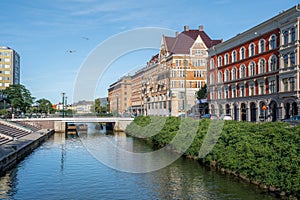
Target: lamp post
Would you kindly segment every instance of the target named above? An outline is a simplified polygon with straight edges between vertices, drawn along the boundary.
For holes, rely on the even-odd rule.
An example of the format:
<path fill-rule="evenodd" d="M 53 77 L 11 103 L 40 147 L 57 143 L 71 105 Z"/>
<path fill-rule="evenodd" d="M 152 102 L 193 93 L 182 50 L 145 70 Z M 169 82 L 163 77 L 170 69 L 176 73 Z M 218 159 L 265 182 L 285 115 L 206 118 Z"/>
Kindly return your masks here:
<path fill-rule="evenodd" d="M 62 94 L 62 116 L 64 119 L 65 115 L 64 111 L 65 103 L 65 92 L 60 93 Z"/>
<path fill-rule="evenodd" d="M 118 102 L 119 104 L 118 100 L 118 96 L 120 95 L 116 94 L 116 101 L 117 113 L 117 117 L 119 117 L 119 107 Z"/>
<path fill-rule="evenodd" d="M 187 64 L 186 55 L 184 58 L 184 107 L 185 119 L 187 116 L 187 87 L 186 83 L 187 79 Z"/>

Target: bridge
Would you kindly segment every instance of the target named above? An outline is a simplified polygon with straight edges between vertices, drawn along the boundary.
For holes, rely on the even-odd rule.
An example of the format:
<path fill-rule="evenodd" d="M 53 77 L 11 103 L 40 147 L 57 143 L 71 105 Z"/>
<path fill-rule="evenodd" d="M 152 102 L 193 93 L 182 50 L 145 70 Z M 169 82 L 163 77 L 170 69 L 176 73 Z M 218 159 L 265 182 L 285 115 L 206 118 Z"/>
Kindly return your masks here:
<path fill-rule="evenodd" d="M 84 123 L 104 123 L 108 124 L 113 127 L 113 130 L 118 131 L 125 131 L 126 127 L 133 121 L 133 118 L 108 117 L 69 117 L 65 118 L 59 117 L 57 118 L 20 118 L 10 119 L 12 122 L 15 121 L 30 123 L 30 124 L 38 126 L 42 128 L 49 129 L 53 129 L 57 132 L 65 132 L 68 123 L 73 123 L 77 124 Z"/>

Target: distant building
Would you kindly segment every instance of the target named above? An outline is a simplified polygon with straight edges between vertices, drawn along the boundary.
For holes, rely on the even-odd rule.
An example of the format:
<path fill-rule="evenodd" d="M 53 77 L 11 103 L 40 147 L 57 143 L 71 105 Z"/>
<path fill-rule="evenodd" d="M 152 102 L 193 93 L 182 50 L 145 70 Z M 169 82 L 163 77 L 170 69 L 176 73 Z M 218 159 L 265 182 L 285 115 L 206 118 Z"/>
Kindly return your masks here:
<path fill-rule="evenodd" d="M 208 51 L 209 55 L 208 78 L 208 99 L 210 106 L 210 111 L 218 115 L 226 114 L 232 115 L 235 120 L 246 121 L 274 121 L 300 114 L 300 74 L 299 70 L 300 50 L 299 46 L 300 36 L 300 4 L 290 9 L 282 12 L 276 16 L 230 39 L 212 47 Z"/>
<path fill-rule="evenodd" d="M 8 47 L 4 46 L 0 48 L 0 90 L 3 90 L 13 84 L 20 84 L 20 57 L 18 53 L 14 50 Z"/>
<path fill-rule="evenodd" d="M 132 84 L 131 80 L 131 76 L 123 76 L 122 78 L 109 86 L 108 93 L 108 100 L 110 104 L 110 112 L 116 115 L 120 115 L 131 112 L 131 84 Z"/>
<path fill-rule="evenodd" d="M 74 112 L 75 111 L 76 114 L 85 114 L 92 113 L 91 109 L 94 103 L 94 101 L 89 101 L 83 100 L 72 104 L 72 108 Z"/>

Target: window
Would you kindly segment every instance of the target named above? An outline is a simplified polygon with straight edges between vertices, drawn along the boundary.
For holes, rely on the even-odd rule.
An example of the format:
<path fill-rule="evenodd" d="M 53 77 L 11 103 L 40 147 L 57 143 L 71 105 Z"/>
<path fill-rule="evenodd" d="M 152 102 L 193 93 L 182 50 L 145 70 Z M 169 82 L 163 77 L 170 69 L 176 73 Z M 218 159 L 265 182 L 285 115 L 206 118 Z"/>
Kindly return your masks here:
<path fill-rule="evenodd" d="M 250 84 L 249 89 L 249 96 L 251 96 L 255 95 L 255 89 L 254 84 Z"/>
<path fill-rule="evenodd" d="M 245 65 L 242 65 L 240 68 L 240 78 L 245 78 L 246 76 L 246 69 Z"/>
<path fill-rule="evenodd" d="M 260 82 L 259 85 L 259 95 L 261 95 L 265 94 L 265 88 L 264 90 L 265 86 L 264 82 Z"/>
<path fill-rule="evenodd" d="M 232 90 L 232 97 L 235 98 L 236 98 L 236 87 L 233 87 Z"/>
<path fill-rule="evenodd" d="M 222 89 L 218 89 L 218 99 L 222 99 Z"/>
<path fill-rule="evenodd" d="M 225 54 L 225 64 L 224 62 L 225 65 L 229 64 L 229 55 L 227 54 Z"/>
<path fill-rule="evenodd" d="M 232 54 L 232 62 L 236 62 L 237 60 L 237 58 L 236 51 L 233 51 Z"/>
<path fill-rule="evenodd" d="M 225 70 L 224 78 L 224 82 L 230 81 L 229 80 L 229 70 Z"/>
<path fill-rule="evenodd" d="M 273 71 L 277 70 L 277 59 L 275 55 L 271 56 L 271 57 L 269 61 L 269 71 Z"/>
<path fill-rule="evenodd" d="M 295 89 L 295 78 L 293 77 L 292 76 L 289 80 L 290 87 L 290 91 L 294 91 Z"/>
<path fill-rule="evenodd" d="M 5 67 L 6 68 L 10 68 L 11 66 L 6 64 Z"/>
<path fill-rule="evenodd" d="M 273 35 L 270 37 L 269 43 L 269 47 L 270 51 L 271 49 L 275 49 L 277 45 L 276 44 L 276 37 L 277 36 Z"/>
<path fill-rule="evenodd" d="M 255 63 L 253 62 L 252 61 L 249 65 L 249 76 L 254 76 L 255 74 Z"/>
<path fill-rule="evenodd" d="M 290 56 L 290 64 L 291 66 L 295 65 L 295 53 L 291 53 Z"/>
<path fill-rule="evenodd" d="M 271 94 L 276 92 L 276 84 L 275 80 L 271 80 L 269 83 L 269 93 Z"/>
<path fill-rule="evenodd" d="M 287 45 L 289 41 L 288 40 L 288 31 L 284 31 L 283 34 L 283 45 Z"/>
<path fill-rule="evenodd" d="M 210 77 L 210 84 L 214 84 L 214 74 L 211 74 Z"/>
<path fill-rule="evenodd" d="M 220 55 L 218 58 L 218 67 L 222 66 L 222 57 Z"/>
<path fill-rule="evenodd" d="M 254 43 L 251 43 L 249 47 L 249 57 L 252 56 L 256 55 L 255 54 L 255 47 Z"/>
<path fill-rule="evenodd" d="M 259 62 L 259 73 L 261 74 L 266 72 L 266 63 L 264 59 L 261 59 Z"/>
<path fill-rule="evenodd" d="M 10 71 L 4 71 L 4 74 L 8 75 L 9 73 L 10 75 Z"/>
<path fill-rule="evenodd" d="M 225 98 L 228 99 L 229 97 L 229 92 L 227 86 L 225 89 Z"/>
<path fill-rule="evenodd" d="M 263 53 L 265 50 L 265 40 L 261 39 L 259 43 L 259 53 Z"/>
<path fill-rule="evenodd" d="M 236 72 L 236 68 L 234 67 L 232 71 L 232 80 L 236 80 L 237 79 Z"/>
<path fill-rule="evenodd" d="M 240 50 L 240 60 L 245 59 L 245 49 L 243 46 Z"/>
<path fill-rule="evenodd" d="M 214 59 L 211 59 L 210 62 L 210 69 L 214 69 Z"/>
<path fill-rule="evenodd" d="M 284 67 L 288 67 L 288 54 L 287 54 L 283 56 Z"/>
<path fill-rule="evenodd" d="M 181 66 L 181 60 L 176 60 L 176 64 L 177 68 L 179 66 Z"/>
<path fill-rule="evenodd" d="M 284 92 L 287 92 L 288 90 L 288 82 L 289 82 L 288 78 L 287 78 L 283 79 Z"/>
<path fill-rule="evenodd" d="M 291 42 L 293 42 L 297 39 L 296 38 L 295 28 L 292 28 L 291 31 Z"/>
<path fill-rule="evenodd" d="M 218 73 L 218 83 L 222 83 L 223 82 L 222 79 L 222 72 L 220 70 Z"/>
<path fill-rule="evenodd" d="M 245 95 L 245 89 L 244 85 L 241 85 L 240 88 L 240 97 L 244 97 Z"/>

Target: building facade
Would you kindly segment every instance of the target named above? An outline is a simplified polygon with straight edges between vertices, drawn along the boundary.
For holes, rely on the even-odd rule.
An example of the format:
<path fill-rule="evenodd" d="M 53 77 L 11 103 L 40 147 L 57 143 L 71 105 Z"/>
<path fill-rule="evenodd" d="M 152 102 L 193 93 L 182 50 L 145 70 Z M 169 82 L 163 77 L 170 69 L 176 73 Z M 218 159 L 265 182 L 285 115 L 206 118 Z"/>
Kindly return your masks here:
<path fill-rule="evenodd" d="M 299 97 L 300 93 L 299 48 L 299 44 L 300 6 L 298 5 L 288 10 L 282 12 L 278 15 L 226 41 L 212 47 L 208 51 L 209 56 L 208 73 L 208 98 L 211 113 L 219 115 L 225 114 L 232 115 L 235 120 L 246 121 L 275 121 L 300 114 L 300 102 Z"/>
<path fill-rule="evenodd" d="M 110 112 L 115 116 L 119 116 L 132 113 L 131 112 L 131 83 L 132 77 L 130 76 L 123 76 L 122 78 L 109 86 L 108 93 L 108 99 L 110 106 Z"/>
<path fill-rule="evenodd" d="M 206 83 L 207 55 L 208 57 L 207 49 L 216 44 L 220 43 L 222 40 L 213 40 L 203 31 L 203 26 L 199 26 L 199 30 L 190 30 L 188 26 L 184 26 L 184 31 L 180 33 L 176 33 L 175 37 L 162 36 L 162 40 L 159 53 L 148 62 L 144 72 L 142 89 L 143 91 L 143 103 L 144 113 L 148 115 L 173 116 L 186 115 L 189 110 L 196 104 L 196 97 L 195 93 Z"/>
<path fill-rule="evenodd" d="M 18 53 L 14 50 L 8 47 L 4 46 L 0 48 L 0 90 L 3 90 L 13 84 L 20 84 L 20 57 Z"/>

